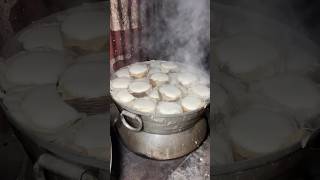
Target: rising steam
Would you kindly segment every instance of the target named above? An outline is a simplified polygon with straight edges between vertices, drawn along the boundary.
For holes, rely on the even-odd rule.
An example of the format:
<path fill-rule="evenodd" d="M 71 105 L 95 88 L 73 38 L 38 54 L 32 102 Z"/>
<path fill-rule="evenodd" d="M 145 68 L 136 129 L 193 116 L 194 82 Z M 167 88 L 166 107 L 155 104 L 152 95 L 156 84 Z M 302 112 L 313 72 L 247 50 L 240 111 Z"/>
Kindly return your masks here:
<path fill-rule="evenodd" d="M 155 4 L 156 8 L 153 12 L 157 15 L 151 21 L 148 27 L 148 33 L 152 35 L 143 42 L 143 46 L 147 48 L 149 52 L 153 52 L 157 51 L 157 54 L 160 54 L 168 60 L 182 62 L 190 66 L 189 67 L 203 71 L 208 67 L 207 60 L 209 54 L 210 34 L 210 0 L 163 0 Z"/>

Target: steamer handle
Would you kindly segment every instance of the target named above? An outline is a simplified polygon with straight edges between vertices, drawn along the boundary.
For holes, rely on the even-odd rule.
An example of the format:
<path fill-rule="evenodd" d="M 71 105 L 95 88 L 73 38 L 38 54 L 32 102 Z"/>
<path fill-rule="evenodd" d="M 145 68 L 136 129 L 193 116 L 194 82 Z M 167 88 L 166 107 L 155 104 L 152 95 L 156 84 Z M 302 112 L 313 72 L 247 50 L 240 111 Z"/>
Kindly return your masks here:
<path fill-rule="evenodd" d="M 125 110 L 122 110 L 121 115 L 120 113 L 121 120 L 124 126 L 130 130 L 138 132 L 142 130 L 143 124 L 141 118 L 137 115 L 133 113 L 129 112 Z M 138 127 L 133 127 L 129 124 L 125 118 L 125 116 L 136 120 L 139 124 Z"/>

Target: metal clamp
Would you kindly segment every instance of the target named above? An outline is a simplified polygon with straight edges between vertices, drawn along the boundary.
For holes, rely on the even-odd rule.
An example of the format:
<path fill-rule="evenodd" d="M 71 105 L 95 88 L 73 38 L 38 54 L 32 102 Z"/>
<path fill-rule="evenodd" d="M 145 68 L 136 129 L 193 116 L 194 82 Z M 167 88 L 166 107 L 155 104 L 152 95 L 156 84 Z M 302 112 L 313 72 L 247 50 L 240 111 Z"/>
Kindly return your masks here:
<path fill-rule="evenodd" d="M 138 132 L 142 130 L 143 124 L 141 118 L 137 115 L 133 113 L 129 112 L 125 110 L 122 110 L 121 115 L 120 113 L 121 120 L 124 126 L 130 130 Z M 138 123 L 138 127 L 134 127 L 129 124 L 125 118 L 125 116 L 136 120 Z"/>

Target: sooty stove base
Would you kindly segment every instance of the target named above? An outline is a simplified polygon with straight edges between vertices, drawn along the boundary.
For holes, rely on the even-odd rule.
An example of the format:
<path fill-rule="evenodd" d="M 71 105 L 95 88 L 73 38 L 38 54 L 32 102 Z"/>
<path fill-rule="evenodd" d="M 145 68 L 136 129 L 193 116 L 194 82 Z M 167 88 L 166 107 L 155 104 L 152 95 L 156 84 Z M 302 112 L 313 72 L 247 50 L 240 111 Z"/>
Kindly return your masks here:
<path fill-rule="evenodd" d="M 195 151 L 187 156 L 177 159 L 165 161 L 159 161 L 146 158 L 142 157 L 131 152 L 118 140 L 118 138 L 113 138 L 113 146 L 117 146 L 113 149 L 115 150 L 113 158 L 113 176 L 120 180 L 142 180 L 140 179 L 149 180 L 171 180 L 179 178 L 182 179 L 195 179 L 195 177 L 201 177 L 204 179 L 210 179 L 210 147 L 209 138 Z"/>

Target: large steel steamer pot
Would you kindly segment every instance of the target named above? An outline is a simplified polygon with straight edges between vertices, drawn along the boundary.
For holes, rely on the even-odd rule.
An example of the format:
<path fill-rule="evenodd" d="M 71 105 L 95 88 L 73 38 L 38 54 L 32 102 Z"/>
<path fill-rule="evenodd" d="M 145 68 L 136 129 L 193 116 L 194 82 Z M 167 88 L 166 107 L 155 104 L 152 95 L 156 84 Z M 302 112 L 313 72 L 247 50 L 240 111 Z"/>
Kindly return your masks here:
<path fill-rule="evenodd" d="M 211 179 L 216 180 L 268 180 L 279 177 L 280 175 L 285 174 L 291 169 L 296 167 L 299 163 L 303 157 L 304 150 L 304 146 L 312 133 L 311 131 L 302 141 L 295 144 L 293 144 L 289 147 L 281 150 L 277 152 L 253 159 L 246 160 L 240 161 L 234 163 L 221 166 L 216 166 L 213 164 L 211 168 L 213 177 Z M 287 26 L 272 19 L 267 18 L 260 15 L 248 12 L 243 10 L 243 9 L 230 6 L 221 5 L 216 3 L 214 8 L 216 13 L 223 16 L 228 14 L 232 14 L 232 16 L 237 17 L 245 16 L 247 18 L 253 18 L 249 20 L 253 24 L 265 24 L 272 29 L 273 33 L 277 31 L 279 37 L 285 37 L 286 35 L 290 35 L 289 37 L 292 41 L 290 42 L 301 44 L 306 48 L 304 49 L 312 53 L 318 53 L 318 46 L 316 45 L 310 40 L 301 34 L 293 30 Z M 263 26 L 255 26 L 256 30 L 263 29 L 268 30 Z M 253 23 L 257 21 L 260 22 Z"/>
<path fill-rule="evenodd" d="M 204 116 L 205 111 L 208 110 L 207 106 L 195 111 L 182 113 L 177 115 L 162 115 L 155 113 L 157 112 L 151 114 L 139 112 L 126 105 L 120 103 L 111 95 L 114 102 L 120 113 L 120 117 L 117 121 L 116 125 L 119 135 L 126 146 L 132 151 L 150 158 L 160 160 L 165 160 L 179 158 L 193 151 L 201 145 L 207 134 L 207 122 Z M 114 74 L 111 79 L 115 78 Z"/>

